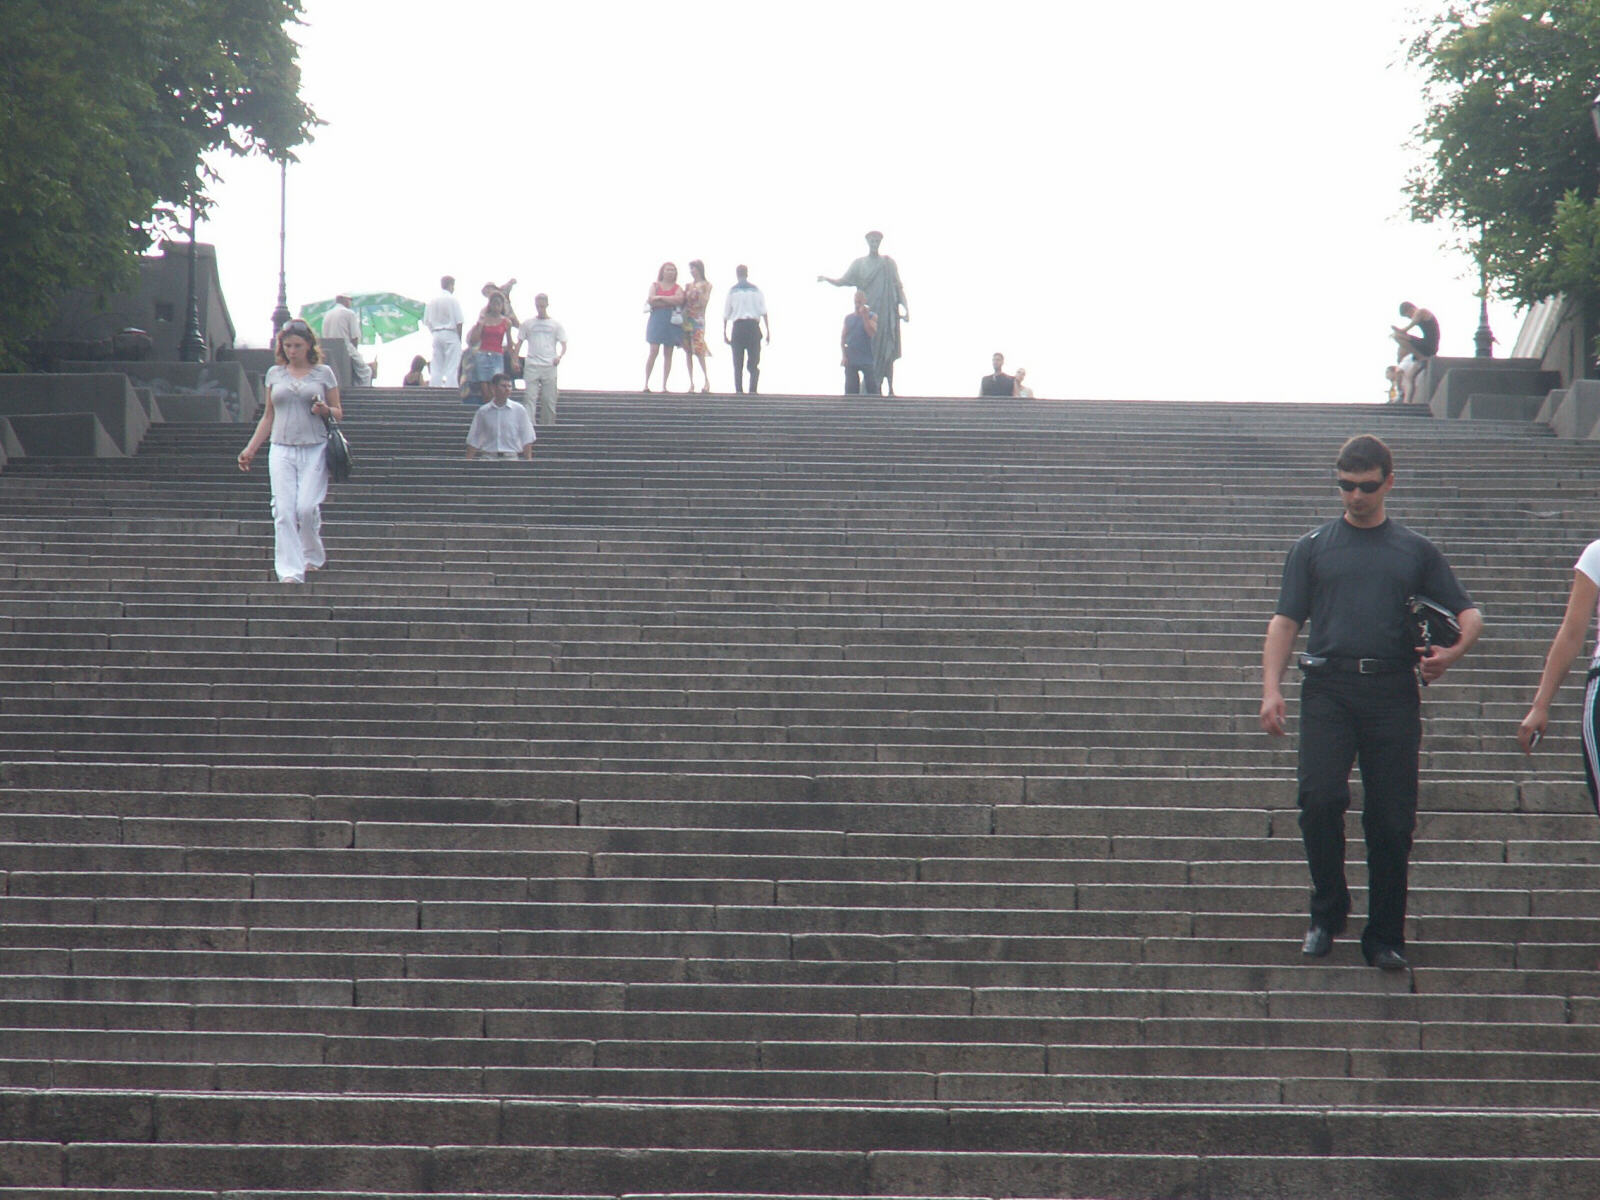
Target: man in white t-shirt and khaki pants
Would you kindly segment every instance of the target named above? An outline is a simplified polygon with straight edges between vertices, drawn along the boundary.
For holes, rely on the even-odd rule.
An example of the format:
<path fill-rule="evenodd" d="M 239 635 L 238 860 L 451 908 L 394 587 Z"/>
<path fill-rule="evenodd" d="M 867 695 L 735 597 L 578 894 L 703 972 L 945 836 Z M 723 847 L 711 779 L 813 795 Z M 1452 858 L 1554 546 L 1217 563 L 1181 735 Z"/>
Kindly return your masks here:
<path fill-rule="evenodd" d="M 545 427 L 555 424 L 558 398 L 557 369 L 567 350 L 567 336 L 562 325 L 548 316 L 548 295 L 541 293 L 535 297 L 536 316 L 522 323 L 519 331 L 524 359 L 525 404 L 538 427 Z"/>

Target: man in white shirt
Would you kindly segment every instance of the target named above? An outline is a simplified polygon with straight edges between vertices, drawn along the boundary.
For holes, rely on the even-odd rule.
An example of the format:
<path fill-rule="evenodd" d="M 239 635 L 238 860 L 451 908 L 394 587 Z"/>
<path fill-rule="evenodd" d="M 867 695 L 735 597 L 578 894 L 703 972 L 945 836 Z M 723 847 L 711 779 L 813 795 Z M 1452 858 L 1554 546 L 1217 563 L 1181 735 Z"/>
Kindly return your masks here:
<path fill-rule="evenodd" d="M 548 295 L 541 293 L 535 297 L 536 315 L 522 324 L 519 330 L 524 358 L 524 404 L 539 426 L 550 426 L 556 422 L 558 393 L 557 368 L 567 350 L 567 336 L 562 325 L 548 316 Z"/>
<path fill-rule="evenodd" d="M 521 458 L 530 461 L 536 435 L 531 417 L 523 405 L 509 403 L 512 390 L 510 378 L 503 371 L 492 378 L 492 398 L 476 411 L 467 438 L 466 458 L 471 459 L 483 458 L 504 460 Z"/>
<path fill-rule="evenodd" d="M 430 386 L 453 388 L 459 386 L 459 372 L 462 350 L 462 332 L 464 317 L 458 301 L 453 294 L 456 279 L 448 275 L 441 278 L 441 293 L 427 303 L 421 325 L 431 333 L 433 353 L 430 371 Z"/>
<path fill-rule="evenodd" d="M 353 386 L 369 386 L 373 377 L 370 367 L 361 356 L 359 349 L 361 331 L 359 315 L 352 309 L 353 299 L 349 294 L 338 294 L 335 300 L 335 304 L 323 317 L 321 338 L 325 342 L 331 338 L 343 338 L 347 344 Z"/>
<path fill-rule="evenodd" d="M 724 341 L 732 347 L 736 394 L 743 394 L 744 364 L 748 356 L 750 393 L 758 394 L 759 366 L 762 345 L 761 326 L 766 325 L 766 342 L 770 344 L 770 323 L 763 294 L 759 288 L 748 282 L 748 268 L 740 264 L 736 269 L 737 282 L 726 295 L 724 313 Z M 731 337 L 729 327 L 731 321 L 732 325 Z"/>

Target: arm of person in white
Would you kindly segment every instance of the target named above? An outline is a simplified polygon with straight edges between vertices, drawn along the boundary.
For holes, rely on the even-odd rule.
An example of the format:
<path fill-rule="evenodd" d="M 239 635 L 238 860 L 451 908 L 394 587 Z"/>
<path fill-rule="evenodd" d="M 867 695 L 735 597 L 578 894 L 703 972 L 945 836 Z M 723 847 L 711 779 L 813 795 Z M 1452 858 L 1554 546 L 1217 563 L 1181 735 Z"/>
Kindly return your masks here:
<path fill-rule="evenodd" d="M 1532 752 L 1534 735 L 1542 737 L 1548 728 L 1551 705 L 1574 660 L 1582 650 L 1585 633 L 1600 598 L 1600 585 L 1581 570 L 1575 569 L 1565 614 L 1548 652 L 1535 696 L 1528 712 L 1520 723 L 1517 734 L 1519 744 L 1525 754 Z"/>

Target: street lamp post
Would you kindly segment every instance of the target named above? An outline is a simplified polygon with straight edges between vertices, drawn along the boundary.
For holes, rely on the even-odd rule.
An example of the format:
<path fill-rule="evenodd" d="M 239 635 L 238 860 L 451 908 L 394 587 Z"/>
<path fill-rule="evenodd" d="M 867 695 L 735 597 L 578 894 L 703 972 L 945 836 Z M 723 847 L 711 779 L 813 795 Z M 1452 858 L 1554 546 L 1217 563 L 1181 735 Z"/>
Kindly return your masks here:
<path fill-rule="evenodd" d="M 1490 327 L 1487 305 L 1487 293 L 1488 289 L 1486 265 L 1482 257 L 1482 235 L 1480 235 L 1480 317 L 1479 324 L 1474 336 L 1475 356 L 1481 358 L 1492 358 L 1495 338 Z"/>
<path fill-rule="evenodd" d="M 197 288 L 196 207 L 191 197 L 188 232 L 189 236 L 187 281 L 187 325 L 179 347 L 180 361 L 202 363 L 206 358 L 206 345 L 199 321 Z"/>
<path fill-rule="evenodd" d="M 286 229 L 286 198 L 287 160 L 280 161 L 280 264 L 279 268 L 277 304 L 272 314 L 274 346 L 280 329 L 292 318 L 287 303 L 285 263 Z"/>
<path fill-rule="evenodd" d="M 1595 319 L 1588 311 L 1584 311 L 1580 319 L 1582 334 L 1586 348 L 1582 356 L 1583 374 L 1592 377 L 1595 369 L 1592 334 L 1595 328 Z M 1597 139 L 1600 139 L 1600 93 L 1591 100 L 1589 108 L 1591 120 Z"/>

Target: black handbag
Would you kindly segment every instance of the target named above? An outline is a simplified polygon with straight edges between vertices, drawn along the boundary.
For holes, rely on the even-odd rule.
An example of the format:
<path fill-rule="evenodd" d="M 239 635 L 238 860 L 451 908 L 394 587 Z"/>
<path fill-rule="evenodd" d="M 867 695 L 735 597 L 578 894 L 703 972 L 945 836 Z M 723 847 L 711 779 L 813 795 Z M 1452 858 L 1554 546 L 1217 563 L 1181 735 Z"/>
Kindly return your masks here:
<path fill-rule="evenodd" d="M 341 483 L 348 481 L 352 472 L 351 452 L 348 441 L 337 421 L 324 416 L 324 423 L 328 431 L 326 451 L 326 462 L 332 482 Z"/>
<path fill-rule="evenodd" d="M 1406 600 L 1406 608 L 1414 639 L 1413 644 L 1419 646 L 1436 646 L 1447 648 L 1454 646 L 1461 638 L 1461 629 L 1454 613 L 1431 599 L 1420 595 L 1413 595 Z"/>

